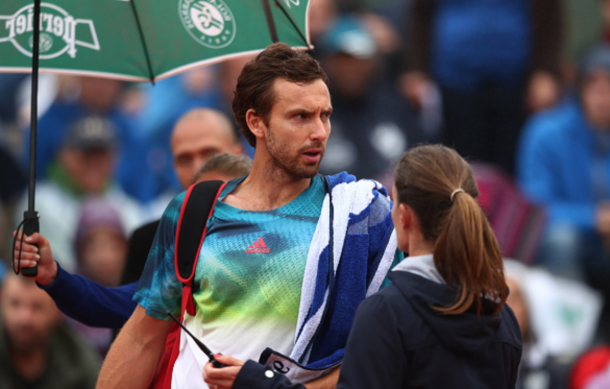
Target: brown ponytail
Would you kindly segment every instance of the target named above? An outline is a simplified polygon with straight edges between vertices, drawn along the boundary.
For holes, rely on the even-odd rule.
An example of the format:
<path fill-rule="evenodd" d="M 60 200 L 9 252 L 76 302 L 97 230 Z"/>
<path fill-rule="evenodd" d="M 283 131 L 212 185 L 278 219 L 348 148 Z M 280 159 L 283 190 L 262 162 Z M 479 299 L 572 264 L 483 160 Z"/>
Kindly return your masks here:
<path fill-rule="evenodd" d="M 481 314 L 483 307 L 483 298 L 498 304 L 494 314 L 499 314 L 507 298 L 507 289 L 504 277 L 502 257 L 499 245 L 484 213 L 475 199 L 479 193 L 469 165 L 452 149 L 439 145 L 414 147 L 401 158 L 395 174 L 395 186 L 399 198 L 394 200 L 406 204 L 416 213 L 425 240 L 434 243 L 434 264 L 446 283 L 458 287 L 459 291 L 456 301 L 450 307 L 434 307 L 438 311 L 445 314 L 460 314 L 469 309 L 476 301 L 477 311 Z"/>

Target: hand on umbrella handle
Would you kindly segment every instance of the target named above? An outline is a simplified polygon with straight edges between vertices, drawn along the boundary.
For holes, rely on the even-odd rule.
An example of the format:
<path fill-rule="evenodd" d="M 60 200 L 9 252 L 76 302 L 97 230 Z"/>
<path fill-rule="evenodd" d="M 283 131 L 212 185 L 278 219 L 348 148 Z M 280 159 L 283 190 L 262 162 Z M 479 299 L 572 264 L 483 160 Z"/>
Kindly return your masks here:
<path fill-rule="evenodd" d="M 33 216 L 27 210 L 24 214 L 24 222 L 23 231 L 26 236 L 30 236 L 39 231 L 39 223 L 37 213 L 33 212 Z M 26 277 L 36 277 L 38 274 L 38 265 L 21 269 L 22 275 Z M 39 245 L 34 245 L 37 247 Z"/>
<path fill-rule="evenodd" d="M 36 281 L 43 286 L 51 286 L 56 279 L 59 271 L 57 263 L 53 258 L 51 247 L 48 240 L 38 232 L 26 237 L 23 231 L 15 231 L 14 235 L 16 242 L 13 252 L 15 260 L 20 267 L 21 274 Z M 36 264 L 38 269 L 37 276 L 29 277 L 25 271 Z"/>

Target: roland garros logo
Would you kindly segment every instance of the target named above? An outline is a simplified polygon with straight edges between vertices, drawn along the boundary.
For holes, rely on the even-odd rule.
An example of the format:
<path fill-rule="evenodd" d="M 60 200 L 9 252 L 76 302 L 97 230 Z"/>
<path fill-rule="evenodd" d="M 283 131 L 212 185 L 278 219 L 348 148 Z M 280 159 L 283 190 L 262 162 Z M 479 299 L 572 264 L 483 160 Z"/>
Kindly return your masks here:
<path fill-rule="evenodd" d="M 70 15 L 63 9 L 53 4 L 41 3 L 39 51 L 39 59 L 50 59 L 58 57 L 65 53 L 74 58 L 77 52 L 77 45 L 100 51 L 100 48 L 93 21 L 86 19 L 78 19 Z M 15 48 L 25 55 L 31 57 L 33 45 L 33 4 L 20 8 L 15 14 L 6 16 L 0 15 L 0 43 L 11 42 Z M 81 26 L 78 30 L 79 35 L 88 40 L 77 40 L 77 26 Z"/>
<path fill-rule="evenodd" d="M 236 32 L 236 24 L 233 15 L 231 11 L 224 1 L 220 0 L 180 0 L 179 5 L 179 14 L 183 25 L 189 34 L 201 45 L 211 48 L 222 48 L 227 46 L 234 40 Z"/>

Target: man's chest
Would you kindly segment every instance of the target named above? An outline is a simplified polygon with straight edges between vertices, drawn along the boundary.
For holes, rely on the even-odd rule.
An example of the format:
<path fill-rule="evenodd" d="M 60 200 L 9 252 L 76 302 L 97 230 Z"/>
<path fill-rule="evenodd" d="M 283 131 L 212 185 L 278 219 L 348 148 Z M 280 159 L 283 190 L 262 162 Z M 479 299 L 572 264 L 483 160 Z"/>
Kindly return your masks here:
<path fill-rule="evenodd" d="M 295 321 L 299 310 L 301 289 L 311 241 L 317 224 L 312 220 L 290 220 L 269 219 L 257 222 L 241 219 L 213 218 L 208 225 L 209 230 L 200 252 L 195 277 L 194 295 L 198 310 L 202 312 L 204 317 L 211 320 L 232 317 L 264 317 L 275 316 L 281 320 Z"/>

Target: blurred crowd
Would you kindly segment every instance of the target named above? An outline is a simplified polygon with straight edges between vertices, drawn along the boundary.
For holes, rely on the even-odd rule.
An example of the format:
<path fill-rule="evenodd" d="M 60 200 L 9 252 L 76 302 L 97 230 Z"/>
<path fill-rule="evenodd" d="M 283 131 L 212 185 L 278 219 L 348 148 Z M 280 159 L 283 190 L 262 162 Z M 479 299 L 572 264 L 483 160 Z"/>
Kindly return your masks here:
<path fill-rule="evenodd" d="M 311 52 L 330 76 L 333 107 L 332 132 L 320 170 L 326 175 L 343 171 L 391 185 L 394 160 L 415 144 L 440 142 L 453 147 L 472 163 L 481 194 L 479 199 L 503 248 L 510 290 L 509 303 L 521 324 L 524 348 L 519 384 L 521 388 L 610 388 L 610 0 L 310 0 L 309 35 L 314 48 Z M 192 182 L 194 174 L 209 157 L 221 152 L 252 155 L 253 149 L 237 131 L 231 109 L 232 90 L 249 56 L 198 69 L 149 85 L 102 79 L 41 74 L 39 96 L 36 209 L 40 214 L 41 232 L 50 240 L 56 260 L 68 271 L 76 272 L 109 287 L 123 282 L 129 235 L 140 225 L 158 219 L 171 198 Z M 86 373 L 95 374 L 97 359 L 106 353 L 113 334 L 72 321 L 63 322 L 45 294 L 27 282 L 6 277 L 1 298 L 0 378 L 6 369 L 26 383 L 51 379 L 54 366 L 64 369 L 78 388 L 88 387 Z M 25 212 L 29 140 L 30 76 L 0 73 L 0 257 L 10 273 L 11 233 Z M 18 356 L 35 355 L 42 359 L 36 371 Z M 88 351 L 81 338 L 98 353 Z"/>

